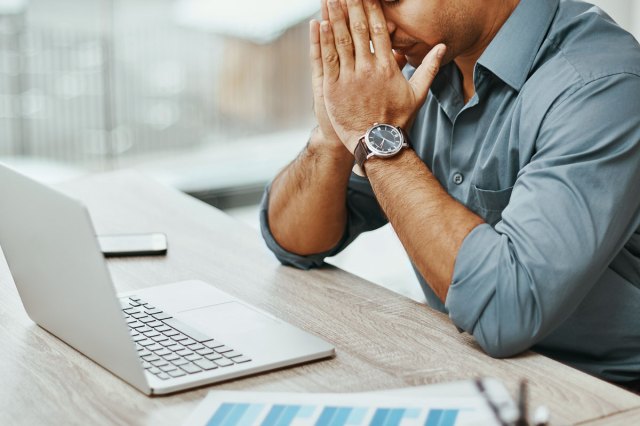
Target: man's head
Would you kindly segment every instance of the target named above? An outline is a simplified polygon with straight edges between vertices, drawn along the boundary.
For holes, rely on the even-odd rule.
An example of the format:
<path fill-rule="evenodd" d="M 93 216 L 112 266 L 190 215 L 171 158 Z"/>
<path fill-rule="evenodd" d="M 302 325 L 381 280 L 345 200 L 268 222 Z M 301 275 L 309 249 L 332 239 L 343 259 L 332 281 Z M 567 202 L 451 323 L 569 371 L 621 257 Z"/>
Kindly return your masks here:
<path fill-rule="evenodd" d="M 520 0 L 380 0 L 386 20 L 394 50 L 406 56 L 412 66 L 418 66 L 428 51 L 440 42 L 446 44 L 447 52 L 443 64 L 459 57 L 468 57 L 474 61 L 478 58 L 517 5 Z"/>

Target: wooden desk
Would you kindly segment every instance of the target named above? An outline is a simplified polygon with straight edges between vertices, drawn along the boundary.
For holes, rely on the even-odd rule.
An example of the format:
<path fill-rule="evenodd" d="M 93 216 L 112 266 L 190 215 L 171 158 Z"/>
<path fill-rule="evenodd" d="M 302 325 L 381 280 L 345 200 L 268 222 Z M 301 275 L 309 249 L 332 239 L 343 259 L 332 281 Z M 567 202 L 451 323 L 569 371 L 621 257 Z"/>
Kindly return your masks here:
<path fill-rule="evenodd" d="M 255 231 L 207 205 L 132 172 L 120 172 L 86 178 L 63 186 L 64 191 L 81 199 L 88 205 L 98 233 L 162 231 L 168 235 L 169 251 L 166 257 L 111 260 L 109 264 L 118 292 L 186 279 L 202 279 L 281 318 L 322 337 L 337 347 L 337 358 L 164 397 L 147 397 L 35 325 L 27 318 L 3 258 L 0 267 L 0 425 L 25 424 L 180 424 L 210 389 L 289 391 L 367 391 L 487 376 L 500 378 L 514 394 L 519 380 L 526 377 L 531 385 L 531 407 L 544 404 L 551 408 L 553 424 L 581 423 L 602 424 L 626 424 L 640 415 L 640 397 L 537 354 L 527 353 L 513 359 L 497 360 L 486 356 L 468 335 L 458 333 L 447 317 L 425 306 L 333 267 L 305 272 L 280 266 Z"/>

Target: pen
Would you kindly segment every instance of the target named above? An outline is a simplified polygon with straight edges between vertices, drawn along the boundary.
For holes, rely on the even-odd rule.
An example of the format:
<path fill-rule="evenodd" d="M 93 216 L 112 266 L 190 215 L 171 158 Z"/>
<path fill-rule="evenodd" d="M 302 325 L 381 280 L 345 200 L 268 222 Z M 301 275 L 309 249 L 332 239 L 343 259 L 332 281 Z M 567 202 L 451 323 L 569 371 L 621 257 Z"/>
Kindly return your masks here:
<path fill-rule="evenodd" d="M 527 410 L 528 412 L 527 401 L 528 397 L 527 392 L 527 380 L 522 380 L 519 387 L 518 402 L 518 407 L 519 415 L 518 419 L 515 424 L 517 426 L 528 426 L 528 420 L 527 422 L 528 415 Z"/>
<path fill-rule="evenodd" d="M 481 379 L 478 378 L 474 381 L 477 388 L 481 395 L 485 400 L 489 406 L 493 413 L 496 419 L 501 426 L 508 426 L 509 423 L 503 419 L 499 409 L 494 402 L 487 392 Z"/>

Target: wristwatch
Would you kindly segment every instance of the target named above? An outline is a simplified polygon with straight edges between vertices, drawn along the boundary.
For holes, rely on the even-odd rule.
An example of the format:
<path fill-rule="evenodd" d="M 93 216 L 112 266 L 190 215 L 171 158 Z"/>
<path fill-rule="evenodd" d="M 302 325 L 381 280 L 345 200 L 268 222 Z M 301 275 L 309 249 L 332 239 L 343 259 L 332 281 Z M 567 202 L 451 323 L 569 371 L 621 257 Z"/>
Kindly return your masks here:
<path fill-rule="evenodd" d="M 383 124 L 375 123 L 359 140 L 354 151 L 355 161 L 360 170 L 359 171 L 362 176 L 366 176 L 364 169 L 364 164 L 366 160 L 372 157 L 388 158 L 396 155 L 404 148 L 409 146 L 408 139 L 403 129 L 399 127 L 388 124 Z"/>

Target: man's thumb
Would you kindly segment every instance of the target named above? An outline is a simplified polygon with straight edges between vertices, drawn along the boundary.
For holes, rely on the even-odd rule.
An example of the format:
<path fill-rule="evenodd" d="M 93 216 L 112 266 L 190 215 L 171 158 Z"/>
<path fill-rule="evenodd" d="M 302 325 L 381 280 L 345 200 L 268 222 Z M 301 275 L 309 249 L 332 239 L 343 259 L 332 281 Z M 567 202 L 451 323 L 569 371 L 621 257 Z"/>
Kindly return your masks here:
<path fill-rule="evenodd" d="M 413 88 L 416 99 L 422 104 L 426 98 L 430 87 L 440 68 L 441 63 L 447 49 L 444 44 L 438 44 L 426 55 L 421 64 L 415 71 L 409 81 Z"/>

